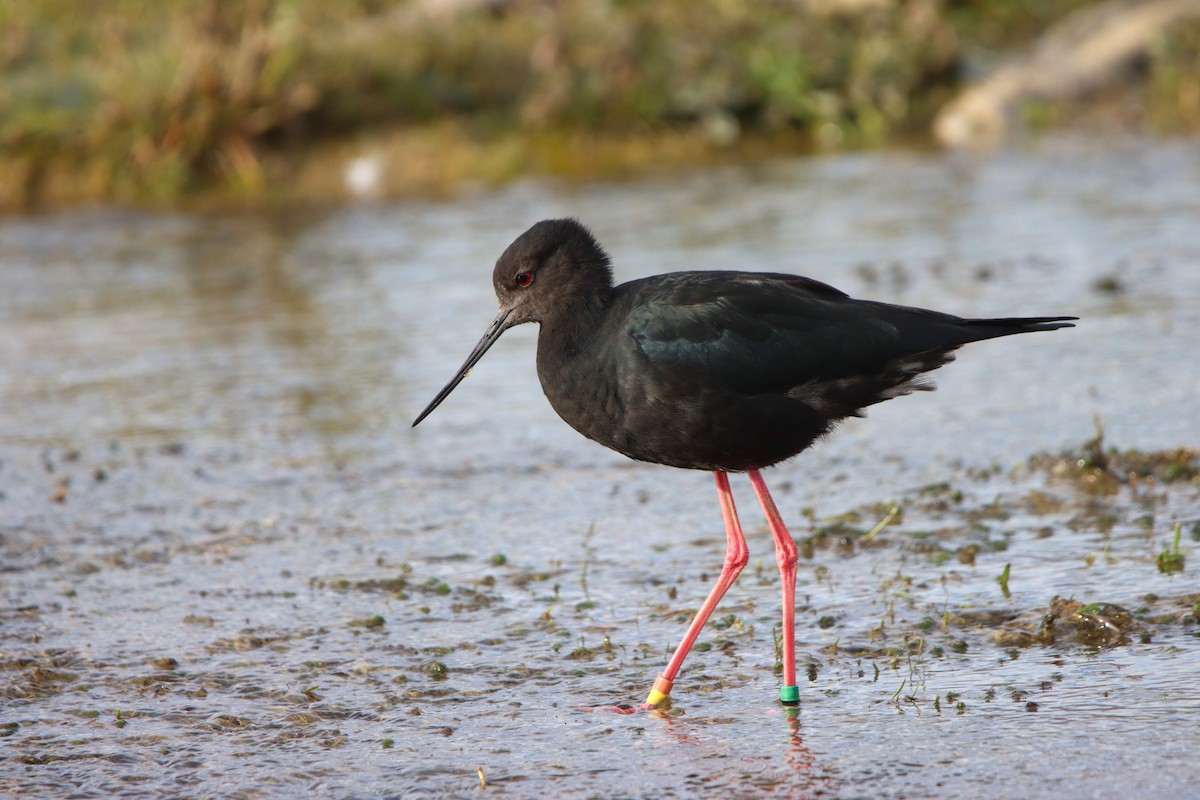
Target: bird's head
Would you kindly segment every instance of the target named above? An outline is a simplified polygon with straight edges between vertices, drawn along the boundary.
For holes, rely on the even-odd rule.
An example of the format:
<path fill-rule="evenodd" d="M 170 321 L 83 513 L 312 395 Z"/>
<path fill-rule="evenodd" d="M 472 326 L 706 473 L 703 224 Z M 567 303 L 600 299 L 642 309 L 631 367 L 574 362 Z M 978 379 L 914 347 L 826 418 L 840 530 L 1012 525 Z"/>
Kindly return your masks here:
<path fill-rule="evenodd" d="M 502 315 L 506 315 L 506 327 L 529 322 L 541 322 L 557 314 L 576 314 L 604 304 L 612 288 L 612 276 L 609 257 L 584 225 L 573 219 L 555 219 L 538 222 L 512 242 L 497 261 L 493 274 L 493 283 Z"/>
<path fill-rule="evenodd" d="M 538 222 L 515 240 L 498 259 L 493 274 L 493 281 L 499 304 L 499 313 L 453 378 L 413 422 L 414 427 L 437 407 L 463 379 L 469 371 L 509 327 L 528 322 L 566 322 L 575 326 L 592 314 L 602 311 L 610 298 L 613 286 L 610 259 L 585 226 L 573 219 L 557 219 Z"/>

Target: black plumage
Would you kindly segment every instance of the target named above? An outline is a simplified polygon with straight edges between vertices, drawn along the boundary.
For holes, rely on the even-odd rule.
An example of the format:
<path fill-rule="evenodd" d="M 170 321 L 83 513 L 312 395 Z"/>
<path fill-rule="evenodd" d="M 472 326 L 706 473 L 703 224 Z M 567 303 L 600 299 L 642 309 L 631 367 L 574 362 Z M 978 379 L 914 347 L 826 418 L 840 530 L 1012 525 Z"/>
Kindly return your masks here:
<path fill-rule="evenodd" d="M 1073 317 L 966 319 L 934 311 L 855 299 L 819 281 L 792 275 L 727 271 L 670 273 L 614 285 L 608 256 L 584 226 L 572 219 L 540 221 L 516 239 L 498 259 L 492 278 L 501 311 L 453 379 L 414 421 L 414 427 L 437 407 L 507 328 L 530 321 L 540 323 L 536 368 L 545 394 L 560 417 L 583 435 L 634 459 L 715 473 L 727 534 L 727 554 L 717 582 L 642 708 L 653 708 L 665 701 L 687 654 L 714 608 L 749 559 L 726 473 L 747 471 L 775 538 L 783 591 L 783 703 L 798 703 L 794 657 L 794 593 L 797 552 L 758 470 L 797 455 L 844 418 L 861 414 L 864 407 L 914 391 L 933 389 L 925 374 L 953 360 L 956 349 L 970 342 L 1016 334 L 1070 327 Z"/>
<path fill-rule="evenodd" d="M 1070 317 L 965 319 L 938 312 L 855 299 L 824 283 L 793 275 L 723 271 L 670 273 L 613 286 L 608 256 L 582 224 L 570 219 L 542 221 L 517 238 L 497 261 L 493 278 L 502 313 L 461 372 L 468 370 L 505 328 L 527 322 L 540 322 L 537 358 L 539 379 L 554 410 L 581 434 L 634 459 L 684 468 L 738 472 L 771 466 L 802 451 L 841 420 L 885 399 L 933 387 L 922 375 L 952 360 L 954 349 L 973 341 L 1070 326 Z M 423 419 L 457 383 L 457 377 L 417 419 Z M 515 281 L 522 274 L 531 276 L 525 287 Z"/>

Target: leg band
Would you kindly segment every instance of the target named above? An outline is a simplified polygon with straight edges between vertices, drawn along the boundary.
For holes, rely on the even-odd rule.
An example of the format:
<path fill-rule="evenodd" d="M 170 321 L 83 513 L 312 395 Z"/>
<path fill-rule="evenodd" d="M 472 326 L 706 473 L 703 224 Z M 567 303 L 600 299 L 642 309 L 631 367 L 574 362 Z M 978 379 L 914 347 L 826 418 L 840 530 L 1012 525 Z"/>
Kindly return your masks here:
<path fill-rule="evenodd" d="M 660 675 L 656 679 L 645 703 L 646 706 L 657 707 L 667 700 L 673 686 L 673 682 Z"/>

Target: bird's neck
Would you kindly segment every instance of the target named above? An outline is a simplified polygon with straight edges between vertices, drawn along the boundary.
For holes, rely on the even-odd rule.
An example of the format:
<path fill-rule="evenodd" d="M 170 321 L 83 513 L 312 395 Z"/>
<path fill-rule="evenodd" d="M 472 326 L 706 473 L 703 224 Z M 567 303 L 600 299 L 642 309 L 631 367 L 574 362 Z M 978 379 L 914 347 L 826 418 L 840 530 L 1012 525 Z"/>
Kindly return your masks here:
<path fill-rule="evenodd" d="M 554 313 L 542 319 L 538 342 L 538 360 L 539 370 L 558 369 L 588 349 L 603 322 L 611 304 L 611 296 L 607 294 L 594 294 L 578 298 L 577 302 L 564 304 L 555 308 Z"/>

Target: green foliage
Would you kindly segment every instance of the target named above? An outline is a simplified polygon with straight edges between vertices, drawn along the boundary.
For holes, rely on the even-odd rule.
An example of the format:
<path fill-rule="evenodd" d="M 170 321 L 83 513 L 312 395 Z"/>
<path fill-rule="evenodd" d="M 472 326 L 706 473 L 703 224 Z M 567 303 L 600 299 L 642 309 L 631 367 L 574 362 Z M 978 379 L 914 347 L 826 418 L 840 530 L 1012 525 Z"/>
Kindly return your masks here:
<path fill-rule="evenodd" d="M 110 0 L 96 5 L 70 0 L 21 0 L 0 4 L 0 208 L 50 198 L 104 197 L 140 201 L 170 200 L 213 186 L 256 198 L 265 191 L 264 157 L 320 142 L 350 139 L 372 130 L 430 130 L 450 119 L 481 142 L 515 134 L 539 145 L 554 165 L 556 141 L 581 132 L 619 137 L 666 131 L 697 135 L 716 147 L 749 135 L 797 134 L 820 147 L 873 145 L 924 128 L 959 76 L 959 44 L 1012 48 L 1086 0 L 904 0 L 761 3 L 753 0 L 486 0 L 449 4 L 411 0 Z M 1199 117 L 1196 28 L 1169 36 L 1151 65 L 1151 95 Z M 521 156 L 497 154 L 520 168 Z"/>
<path fill-rule="evenodd" d="M 449 116 L 465 118 L 480 132 L 582 129 L 623 133 L 656 126 L 699 126 L 719 117 L 752 132 L 837 125 L 839 141 L 874 142 L 913 122 L 909 96 L 955 59 L 954 41 L 929 0 L 851 14 L 816 14 L 799 5 L 704 0 L 700 2 L 616 3 L 582 0 L 481 3 L 453 13 L 404 2 L 321 3 L 314 0 L 159 0 L 112 0 L 99 8 L 66 0 L 28 0 L 0 5 L 0 63 L 7 76 L 0 88 L 0 144 L 5 149 L 8 202 L 26 200 L 45 189 L 51 167 L 65 167 L 97 195 L 164 200 L 220 181 L 252 195 L 262 190 L 261 152 L 287 143 L 350 134 L 375 125 L 417 125 Z"/>
<path fill-rule="evenodd" d="M 1182 523 L 1177 523 L 1174 532 L 1174 537 L 1172 546 L 1166 548 L 1157 556 L 1157 564 L 1159 572 L 1167 574 L 1184 571 L 1186 564 L 1186 555 L 1180 551 L 1180 543 L 1182 527 Z"/>
<path fill-rule="evenodd" d="M 1007 49 L 1025 43 L 1071 12 L 1096 4 L 1097 0 L 948 0 L 947 15 L 962 38 L 979 46 L 992 49 Z"/>

